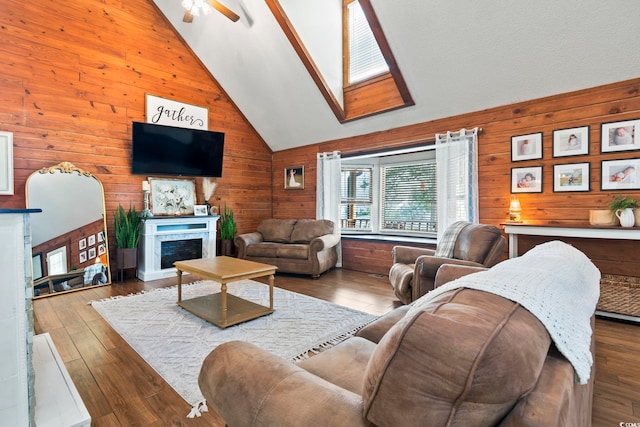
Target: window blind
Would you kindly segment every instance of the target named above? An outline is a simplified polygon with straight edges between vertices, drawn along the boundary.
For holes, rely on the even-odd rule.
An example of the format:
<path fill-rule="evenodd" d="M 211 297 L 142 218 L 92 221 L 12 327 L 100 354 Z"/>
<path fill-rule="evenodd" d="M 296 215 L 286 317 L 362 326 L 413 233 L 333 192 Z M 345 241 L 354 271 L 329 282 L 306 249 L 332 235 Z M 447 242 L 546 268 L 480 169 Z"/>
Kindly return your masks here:
<path fill-rule="evenodd" d="M 362 9 L 358 1 L 353 1 L 348 6 L 348 15 L 349 55 L 349 83 L 353 83 L 361 81 L 390 70 L 381 52 Z"/>

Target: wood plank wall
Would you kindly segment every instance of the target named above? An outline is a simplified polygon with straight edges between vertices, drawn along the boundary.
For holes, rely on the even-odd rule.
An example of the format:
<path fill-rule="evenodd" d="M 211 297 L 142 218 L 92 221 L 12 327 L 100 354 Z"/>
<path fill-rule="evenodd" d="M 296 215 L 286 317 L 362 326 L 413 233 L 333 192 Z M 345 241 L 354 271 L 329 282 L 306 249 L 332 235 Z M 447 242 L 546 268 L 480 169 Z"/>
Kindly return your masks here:
<path fill-rule="evenodd" d="M 324 142 L 311 146 L 276 152 L 273 157 L 274 177 L 274 216 L 283 218 L 315 217 L 316 153 L 338 150 L 346 154 L 379 150 L 385 147 L 408 145 L 403 141 L 413 141 L 431 138 L 437 133 L 475 127 L 483 128 L 479 140 L 479 168 L 480 222 L 498 225 L 508 219 L 508 203 L 510 196 L 510 175 L 512 167 L 543 166 L 543 193 L 518 195 L 523 209 L 522 216 L 525 221 L 554 221 L 578 224 L 588 222 L 589 209 L 604 209 L 614 195 L 622 194 L 640 198 L 640 190 L 618 191 L 601 191 L 600 186 L 601 160 L 640 158 L 640 152 L 634 151 L 600 154 L 600 127 L 602 123 L 640 118 L 640 78 L 617 83 L 500 107 L 361 136 Z M 603 241 L 584 239 L 576 244 L 591 257 L 599 268 L 606 273 L 640 276 L 636 242 L 622 241 Z M 377 242 L 360 242 L 351 240 L 345 243 L 347 256 L 342 267 L 368 272 L 387 271 L 391 264 L 390 245 Z M 552 165 L 578 162 L 591 162 L 591 192 L 553 193 Z M 590 125 L 590 154 L 572 157 L 552 158 L 552 134 L 555 130 Z M 543 132 L 543 159 L 511 162 L 511 136 Z M 306 174 L 305 191 L 283 190 L 282 169 L 291 165 L 304 165 Z M 541 240 L 522 237 L 520 246 L 524 249 Z M 387 258 L 380 256 L 380 248 L 388 252 Z"/>
<path fill-rule="evenodd" d="M 216 191 L 219 204 L 227 203 L 234 210 L 240 232 L 255 229 L 260 219 L 271 216 L 271 151 L 214 79 L 181 39 L 151 1 L 122 2 L 115 0 L 102 0 L 25 2 L 20 0 L 4 0 L 0 12 L 0 130 L 14 133 L 15 196 L 0 196 L 0 208 L 25 208 L 25 181 L 32 172 L 66 160 L 92 173 L 102 181 L 105 190 L 109 243 L 114 241 L 112 229 L 113 213 L 119 203 L 126 207 L 132 204 L 141 209 L 143 201 L 141 182 L 147 177 L 130 173 L 131 121 L 145 121 L 145 93 L 208 108 L 210 130 L 226 132 L 223 176 Z M 200 184 L 198 180 L 199 201 L 203 203 Z M 112 242 L 110 254 L 116 254 Z"/>

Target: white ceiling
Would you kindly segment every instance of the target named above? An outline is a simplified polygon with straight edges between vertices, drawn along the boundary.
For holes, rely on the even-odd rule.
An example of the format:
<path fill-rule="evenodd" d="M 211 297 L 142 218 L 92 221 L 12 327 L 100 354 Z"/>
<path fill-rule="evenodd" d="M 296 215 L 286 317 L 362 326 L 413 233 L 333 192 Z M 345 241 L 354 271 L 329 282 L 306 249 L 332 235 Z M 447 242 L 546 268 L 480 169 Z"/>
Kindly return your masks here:
<path fill-rule="evenodd" d="M 182 23 L 183 11 L 180 0 L 153 0 L 273 151 L 277 151 L 324 141 L 369 133 L 625 80 L 640 77 L 640 0 L 619 0 L 608 2 L 597 0 L 490 0 L 486 1 L 454 0 L 370 0 L 415 102 L 414 106 L 343 124 L 338 122 L 263 0 L 221 0 L 241 16 L 235 24 L 218 13 L 196 17 L 192 24 Z"/>

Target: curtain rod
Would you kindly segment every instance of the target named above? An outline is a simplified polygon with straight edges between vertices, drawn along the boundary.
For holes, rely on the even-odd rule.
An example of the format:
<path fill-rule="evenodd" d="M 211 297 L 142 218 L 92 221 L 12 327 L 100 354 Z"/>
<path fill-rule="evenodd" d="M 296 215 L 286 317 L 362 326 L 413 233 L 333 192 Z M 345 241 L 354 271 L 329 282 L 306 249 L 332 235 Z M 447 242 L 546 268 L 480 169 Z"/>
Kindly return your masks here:
<path fill-rule="evenodd" d="M 426 143 L 430 145 L 434 144 L 436 140 L 436 136 L 431 136 L 433 137 L 429 137 L 413 140 L 407 141 L 403 141 L 390 144 L 385 144 L 385 149 L 374 149 L 368 150 L 368 149 L 345 151 L 341 151 L 342 158 L 354 157 L 356 156 L 374 154 L 390 151 L 389 148 L 400 147 L 408 149 L 418 147 Z M 477 128 L 477 134 L 479 135 L 483 132 L 483 128 Z"/>

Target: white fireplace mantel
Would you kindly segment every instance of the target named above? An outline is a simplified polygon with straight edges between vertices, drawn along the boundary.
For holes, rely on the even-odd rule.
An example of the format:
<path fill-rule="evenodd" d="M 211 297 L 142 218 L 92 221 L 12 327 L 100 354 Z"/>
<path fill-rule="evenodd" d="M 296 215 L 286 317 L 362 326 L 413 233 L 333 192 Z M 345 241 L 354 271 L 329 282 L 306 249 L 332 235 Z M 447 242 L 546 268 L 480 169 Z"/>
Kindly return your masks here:
<path fill-rule="evenodd" d="M 175 267 L 161 268 L 161 252 L 162 242 L 198 239 L 202 239 L 202 258 L 212 258 L 216 256 L 216 226 L 219 216 L 183 216 L 181 217 L 151 217 L 146 220 L 142 232 L 138 268 L 138 278 L 142 280 L 147 281 L 176 276 L 176 271 Z"/>

